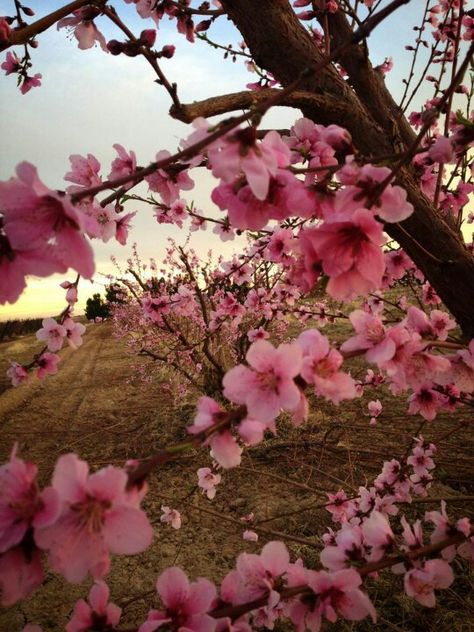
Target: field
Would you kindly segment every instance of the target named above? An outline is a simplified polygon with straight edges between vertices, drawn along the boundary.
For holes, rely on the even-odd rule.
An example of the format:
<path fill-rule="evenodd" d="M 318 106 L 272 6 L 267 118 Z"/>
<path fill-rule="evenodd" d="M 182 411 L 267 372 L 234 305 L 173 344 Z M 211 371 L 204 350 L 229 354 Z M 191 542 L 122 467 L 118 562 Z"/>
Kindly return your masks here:
<path fill-rule="evenodd" d="M 154 580 L 165 566 L 182 565 L 191 577 L 205 575 L 217 581 L 233 566 L 236 554 L 242 549 L 256 553 L 267 540 L 285 539 L 294 559 L 302 555 L 309 565 L 315 565 L 324 527 L 331 526 L 330 515 L 323 507 L 326 491 L 335 492 L 343 486 L 349 494 L 372 479 L 381 468 L 383 460 L 404 455 L 420 425 L 421 417 L 407 416 L 405 398 L 397 399 L 381 390 L 338 408 L 319 399 L 313 403 L 309 422 L 297 430 L 283 418 L 278 436 L 246 451 L 241 468 L 225 472 L 214 502 L 206 500 L 196 487 L 196 469 L 210 464 L 206 450 L 197 451 L 166 465 L 152 475 L 145 508 L 156 530 L 152 547 L 139 557 L 114 558 L 109 579 L 113 601 L 125 609 L 120 628 L 132 629 L 151 605 L 159 605 L 153 598 Z M 193 414 L 192 397 L 187 401 L 175 397 L 167 384 L 155 378 L 149 385 L 133 381 L 133 362 L 124 347 L 111 336 L 111 326 L 106 324 L 88 326 L 83 346 L 75 351 L 64 350 L 59 374 L 12 389 L 4 377 L 8 359 L 28 360 L 37 348 L 33 334 L 0 345 L 0 457 L 5 462 L 14 442 L 18 440 L 20 455 L 39 464 L 42 483 L 49 480 L 57 456 L 73 450 L 95 469 L 111 463 L 121 466 L 126 459 L 146 457 L 161 447 L 183 439 Z M 401 579 L 387 572 L 380 581 L 368 580 L 368 590 L 381 616 L 376 626 L 368 622 L 351 625 L 340 623 L 326 629 L 359 631 L 374 630 L 465 632 L 474 629 L 473 571 L 456 561 L 457 579 L 451 588 L 439 594 L 437 609 L 425 609 L 399 591 Z M 432 498 L 469 497 L 449 504 L 451 514 L 474 516 L 474 478 L 473 431 L 471 427 L 445 437 L 451 429 L 469 420 L 469 408 L 454 415 L 441 415 L 433 422 L 424 424 L 423 435 L 438 445 L 436 480 L 430 494 Z M 76 600 L 87 593 L 90 583 L 78 586 L 67 584 L 58 576 L 48 573 L 45 584 L 24 603 L 0 613 L 0 631 L 19 632 L 26 622 L 39 623 L 45 632 L 62 631 Z M 160 523 L 161 504 L 181 510 L 184 526 L 176 531 Z M 259 523 L 259 543 L 244 542 L 242 516 L 253 511 Z M 370 426 L 366 402 L 379 398 L 385 409 L 377 426 Z M 401 508 L 409 516 L 439 507 L 439 500 Z M 354 360 L 353 373 L 363 372 L 363 366 Z"/>

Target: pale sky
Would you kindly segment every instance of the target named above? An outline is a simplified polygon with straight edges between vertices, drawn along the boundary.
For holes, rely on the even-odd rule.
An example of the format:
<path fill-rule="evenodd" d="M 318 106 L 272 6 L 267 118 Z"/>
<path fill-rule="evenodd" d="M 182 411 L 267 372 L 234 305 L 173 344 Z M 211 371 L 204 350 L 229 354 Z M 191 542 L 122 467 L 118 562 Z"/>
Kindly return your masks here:
<path fill-rule="evenodd" d="M 42 86 L 22 95 L 17 88 L 14 76 L 0 76 L 0 136 L 1 140 L 0 180 L 12 177 L 16 165 L 23 160 L 31 161 L 38 169 L 40 178 L 51 188 L 63 189 L 68 185 L 62 178 L 69 169 L 69 155 L 93 153 L 103 165 L 103 174 L 108 175 L 115 153 L 112 146 L 116 142 L 136 151 L 140 166 L 148 164 L 161 149 L 176 150 L 180 139 L 189 134 L 189 127 L 170 118 L 167 114 L 170 104 L 170 97 L 154 80 L 153 72 L 144 59 L 107 55 L 98 47 L 84 51 L 78 49 L 76 40 L 64 30 L 53 28 L 39 36 L 40 47 L 33 51 L 33 73 L 42 73 Z M 222 51 L 216 51 L 200 41 L 192 46 L 177 32 L 175 22 L 161 22 L 156 44 L 157 49 L 166 44 L 175 44 L 177 53 L 172 60 L 162 60 L 162 67 L 169 79 L 177 82 L 181 102 L 187 102 L 242 89 L 256 77 L 248 73 L 242 61 L 235 63 L 222 60 Z M 127 247 L 123 247 L 113 240 L 106 244 L 93 240 L 92 244 L 96 253 L 96 282 L 81 281 L 78 314 L 82 311 L 87 297 L 103 289 L 104 278 L 100 275 L 112 272 L 111 255 L 124 262 L 131 255 L 131 243 L 137 240 L 143 261 L 154 256 L 158 262 L 163 257 L 167 237 L 171 236 L 184 243 L 188 231 L 157 224 L 151 208 L 127 203 L 126 211 L 139 209 Z M 401 79 L 405 76 L 411 57 L 403 48 L 414 36 L 411 28 L 422 3 L 412 0 L 411 5 L 404 7 L 369 38 L 373 64 L 382 63 L 385 57 L 393 56 L 395 66 L 386 79 L 396 94 L 400 94 Z M 43 279 L 29 279 L 27 290 L 15 305 L 0 306 L 0 319 L 55 314 L 64 307 L 64 291 L 57 286 L 65 278 L 72 280 L 76 274 L 69 270 L 69 274 Z M 196 187 L 182 196 L 208 215 L 216 212 L 209 195 L 213 182 L 208 174 L 194 172 Z M 191 243 L 203 255 L 210 247 L 217 253 L 232 254 L 232 242 L 223 242 L 209 231 L 194 233 Z M 113 5 L 137 35 L 143 28 L 153 28 L 153 22 L 139 19 L 133 6 L 117 1 Z M 209 32 L 210 38 L 223 44 L 240 42 L 240 35 L 224 17 Z M 296 110 L 280 108 L 267 115 L 262 127 L 289 127 L 297 116 Z M 39 17 L 64 4 L 48 0 L 30 0 L 26 3 Z M 102 17 L 96 23 L 107 39 L 123 39 L 115 26 Z M 0 15 L 13 14 L 13 0 L 0 0 Z"/>

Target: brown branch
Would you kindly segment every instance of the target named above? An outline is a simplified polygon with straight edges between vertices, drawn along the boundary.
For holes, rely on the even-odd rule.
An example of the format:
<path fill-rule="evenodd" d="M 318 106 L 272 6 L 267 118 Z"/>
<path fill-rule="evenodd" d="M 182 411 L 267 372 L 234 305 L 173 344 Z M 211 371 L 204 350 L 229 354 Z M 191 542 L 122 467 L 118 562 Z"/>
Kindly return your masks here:
<path fill-rule="evenodd" d="M 4 50 L 12 46 L 25 44 L 31 39 L 40 33 L 45 31 L 62 18 L 79 9 L 86 5 L 103 5 L 106 0 L 76 0 L 47 15 L 33 23 L 20 29 L 15 30 L 11 33 L 7 43 L 0 46 L 0 51 Z"/>
<path fill-rule="evenodd" d="M 172 106 L 169 112 L 172 117 L 188 124 L 198 117 L 210 117 L 238 110 L 250 108 L 272 97 L 281 95 L 278 105 L 299 108 L 308 106 L 325 109 L 335 109 L 345 115 L 349 114 L 347 106 L 329 94 L 316 94 L 298 89 L 291 93 L 283 94 L 283 89 L 267 88 L 257 91 L 243 91 L 209 98 L 189 104 L 181 104 L 181 108 Z"/>

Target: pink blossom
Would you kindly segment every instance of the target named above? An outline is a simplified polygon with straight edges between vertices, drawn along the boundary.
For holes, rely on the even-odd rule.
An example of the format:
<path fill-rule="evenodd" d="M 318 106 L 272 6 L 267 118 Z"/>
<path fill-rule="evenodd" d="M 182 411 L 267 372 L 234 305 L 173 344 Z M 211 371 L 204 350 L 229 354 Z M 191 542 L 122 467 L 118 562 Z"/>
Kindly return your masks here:
<path fill-rule="evenodd" d="M 20 92 L 23 94 L 27 94 L 32 88 L 41 86 L 41 80 L 42 76 L 39 72 L 33 76 L 24 76 L 20 88 Z"/>
<path fill-rule="evenodd" d="M 69 345 L 74 349 L 82 345 L 82 336 L 86 330 L 85 326 L 81 323 L 75 322 L 69 317 L 64 320 L 63 325 L 66 330 L 66 339 Z"/>
<path fill-rule="evenodd" d="M 362 531 L 359 526 L 347 523 L 343 523 L 339 532 L 336 534 L 333 542 L 324 548 L 320 555 L 321 563 L 327 568 L 333 571 L 349 567 L 352 562 L 359 562 L 364 561 L 364 552 Z"/>
<path fill-rule="evenodd" d="M 56 354 L 45 352 L 38 358 L 37 363 L 38 369 L 36 374 L 39 379 L 43 379 L 47 375 L 52 375 L 57 373 L 58 369 L 58 363 L 60 362 L 60 358 Z"/>
<path fill-rule="evenodd" d="M 7 607 L 27 597 L 32 592 L 42 584 L 44 578 L 40 555 L 39 551 L 34 548 L 32 554 L 28 555 L 21 545 L 7 551 L 6 553 L 0 554 L 0 590 L 1 598 L 0 602 L 3 606 Z"/>
<path fill-rule="evenodd" d="M 74 35 L 78 42 L 78 47 L 83 50 L 93 47 L 96 41 L 97 41 L 104 52 L 108 52 L 106 41 L 103 35 L 97 28 L 93 19 L 100 15 L 100 9 L 92 6 L 79 9 L 73 12 L 74 17 L 65 17 L 58 21 L 56 29 L 65 28 L 73 29 Z"/>
<path fill-rule="evenodd" d="M 323 571 L 307 571 L 307 584 L 314 593 L 314 597 L 304 602 L 300 601 L 293 608 L 290 615 L 293 622 L 303 622 L 311 632 L 319 632 L 323 615 L 333 624 L 339 616 L 352 621 L 361 620 L 369 615 L 376 621 L 376 614 L 375 609 L 367 595 L 358 588 L 363 583 L 360 576 L 355 569 L 345 569 L 331 573 Z"/>
<path fill-rule="evenodd" d="M 216 487 L 221 481 L 221 476 L 218 474 L 214 474 L 211 469 L 206 467 L 198 469 L 197 473 L 198 477 L 198 485 L 211 501 L 215 497 L 216 493 Z"/>
<path fill-rule="evenodd" d="M 5 74 L 8 75 L 16 72 L 21 68 L 20 60 L 15 53 L 8 52 L 5 60 L 1 65 L 1 69 L 5 70 Z"/>
<path fill-rule="evenodd" d="M 153 632 L 163 625 L 170 626 L 177 632 L 214 632 L 216 625 L 216 620 L 207 614 L 215 601 L 217 596 L 215 586 L 208 580 L 200 577 L 196 582 L 190 583 L 185 573 L 179 567 L 172 567 L 167 569 L 158 577 L 156 588 L 164 607 L 163 611 L 151 610 L 148 615 L 147 621 L 139 627 L 138 632 Z"/>
<path fill-rule="evenodd" d="M 116 218 L 116 230 L 115 237 L 118 242 L 122 245 L 126 245 L 131 220 L 135 217 L 137 211 L 120 216 Z"/>
<path fill-rule="evenodd" d="M 371 212 L 360 207 L 349 216 L 336 216 L 330 221 L 324 222 L 321 226 L 304 231 L 322 262 L 322 269 L 330 278 L 326 291 L 334 298 L 349 301 L 361 294 L 366 294 L 377 289 L 381 286 L 384 270 L 384 260 L 381 247 L 384 242 L 382 225 L 374 219 Z"/>
<path fill-rule="evenodd" d="M 186 169 L 178 165 L 171 165 L 165 168 L 157 170 L 145 178 L 151 191 L 158 192 L 165 206 L 169 206 L 180 197 L 180 190 L 189 190 L 194 187 L 194 183 L 187 173 Z M 162 150 L 156 154 L 156 163 L 171 156 L 170 152 L 166 150 Z"/>
<path fill-rule="evenodd" d="M 361 528 L 364 540 L 364 544 L 370 552 L 367 556 L 368 562 L 374 562 L 379 560 L 392 550 L 394 539 L 394 535 L 387 518 L 383 513 L 373 510 L 369 517 L 363 521 Z"/>
<path fill-rule="evenodd" d="M 119 622 L 122 609 L 113 603 L 108 603 L 110 594 L 108 586 L 102 581 L 99 581 L 94 584 L 89 593 L 89 604 L 83 598 L 76 602 L 72 616 L 65 628 L 66 632 L 85 632 L 96 629 L 100 626 L 107 629 L 115 629 Z"/>
<path fill-rule="evenodd" d="M 83 216 L 72 205 L 68 198 L 61 195 L 57 192 L 49 189 L 39 180 L 36 168 L 24 161 L 16 167 L 17 177 L 0 184 L 0 204 L 4 218 L 4 229 L 15 254 L 15 250 L 26 250 L 39 259 L 39 255 L 42 250 L 44 262 L 35 269 L 32 267 L 28 272 L 45 276 L 55 270 L 63 273 L 70 266 L 86 278 L 91 278 L 94 271 L 93 253 L 83 234 L 85 227 Z"/>
<path fill-rule="evenodd" d="M 248 414 L 253 418 L 264 423 L 272 422 L 279 413 L 281 408 L 291 411 L 298 406 L 300 399 L 300 392 L 293 379 L 297 376 L 301 369 L 302 363 L 302 351 L 298 344 L 282 344 L 276 349 L 267 340 L 259 340 L 250 346 L 246 358 L 251 368 L 239 365 L 227 372 L 223 379 L 224 395 L 230 401 L 247 406 Z"/>
<path fill-rule="evenodd" d="M 405 592 L 426 607 L 434 607 L 436 604 L 434 590 L 448 588 L 454 580 L 452 569 L 446 561 L 438 559 L 433 559 L 425 562 L 422 568 L 414 568 L 406 573 L 404 579 Z"/>
<path fill-rule="evenodd" d="M 454 154 L 453 148 L 452 144 L 450 140 L 444 136 L 440 136 L 430 148 L 428 154 L 432 161 L 439 163 L 448 163 L 452 162 Z"/>
<path fill-rule="evenodd" d="M 345 341 L 341 346 L 341 351 L 349 354 L 353 352 L 361 351 L 365 351 L 365 356 L 368 361 L 378 363 L 385 362 L 391 359 L 395 353 L 396 349 L 396 345 L 393 339 L 386 335 L 385 329 L 381 320 L 376 316 L 367 313 L 362 310 L 354 310 L 349 316 L 351 322 L 357 334 L 357 335 Z"/>
<path fill-rule="evenodd" d="M 368 407 L 369 413 L 371 416 L 370 424 L 372 424 L 372 425 L 376 423 L 376 419 L 380 414 L 382 411 L 383 406 L 379 400 L 373 400 L 368 403 Z"/>
<path fill-rule="evenodd" d="M 243 171 L 254 196 L 259 200 L 264 200 L 267 196 L 270 183 L 270 177 L 276 175 L 278 167 L 286 167 L 289 163 L 290 151 L 276 131 L 269 131 L 261 142 L 256 142 L 253 128 L 247 128 L 233 133 L 213 144 L 208 150 L 208 155 L 213 175 L 228 183 L 233 182 Z"/>
<path fill-rule="evenodd" d="M 163 513 L 160 519 L 161 522 L 170 524 L 175 530 L 180 529 L 181 525 L 181 516 L 180 512 L 167 506 L 160 506 Z"/>
<path fill-rule="evenodd" d="M 242 450 L 238 445 L 235 439 L 227 428 L 224 428 L 211 434 L 206 443 L 210 444 L 213 456 L 223 468 L 228 468 L 235 467 L 240 464 Z M 198 400 L 197 409 L 197 414 L 194 420 L 193 426 L 188 428 L 188 432 L 192 434 L 198 434 L 226 418 L 226 413 L 212 398 L 206 397 L 202 397 Z"/>
<path fill-rule="evenodd" d="M 10 366 L 6 373 L 11 381 L 13 386 L 17 386 L 22 383 L 28 380 L 29 375 L 27 370 L 23 366 L 16 362 L 10 362 Z"/>
<path fill-rule="evenodd" d="M 52 478 L 53 487 L 59 495 L 62 502 L 62 511 L 56 523 L 50 526 L 35 530 L 35 541 L 39 547 L 48 551 L 50 565 L 57 572 L 61 573 L 69 582 L 81 582 L 89 572 L 97 579 L 102 577 L 108 572 L 110 564 L 109 553 L 132 555 L 141 552 L 150 545 L 152 537 L 152 529 L 145 515 L 138 507 L 136 501 L 126 491 L 127 475 L 124 470 L 109 466 L 90 475 L 87 463 L 78 459 L 73 453 L 59 457 Z"/>
<path fill-rule="evenodd" d="M 247 336 L 250 342 L 254 342 L 258 340 L 264 340 L 268 339 L 271 335 L 262 327 L 257 328 L 259 329 L 252 329 L 248 331 Z"/>
<path fill-rule="evenodd" d="M 266 544 L 263 548 L 260 555 L 243 553 L 238 556 L 236 565 L 238 581 L 238 588 L 236 592 L 234 603 L 241 603 L 258 598 L 266 594 L 270 591 L 269 599 L 278 602 L 279 598 L 277 590 L 277 581 L 286 571 L 289 565 L 290 560 L 288 551 L 282 542 L 273 541 Z"/>
<path fill-rule="evenodd" d="M 49 351 L 55 352 L 61 350 L 67 332 L 66 328 L 58 323 L 52 318 L 47 318 L 42 321 L 43 327 L 36 332 L 36 338 L 46 342 Z"/>
<path fill-rule="evenodd" d="M 328 493 L 327 495 L 330 502 L 325 505 L 325 509 L 332 514 L 332 522 L 343 522 L 349 519 L 353 514 L 353 504 L 348 500 L 344 490 L 339 490 L 336 494 Z"/>
<path fill-rule="evenodd" d="M 258 540 L 258 535 L 255 531 L 249 530 L 245 530 L 243 534 L 243 539 L 247 541 L 257 542 Z"/>
<path fill-rule="evenodd" d="M 63 281 L 59 286 L 67 290 L 66 295 L 66 300 L 70 306 L 77 302 L 78 296 L 77 285 L 68 281 Z"/>
<path fill-rule="evenodd" d="M 112 162 L 111 166 L 111 170 L 108 176 L 108 179 L 113 180 L 132 174 L 136 169 L 137 165 L 136 160 L 136 155 L 134 151 L 127 152 L 123 146 L 117 143 L 113 145 L 118 155 Z M 133 184 L 133 182 L 129 182 L 122 186 L 126 189 L 130 188 Z"/>
<path fill-rule="evenodd" d="M 101 177 L 99 176 L 100 166 L 101 168 L 99 161 L 92 154 L 88 154 L 86 158 L 80 155 L 71 155 L 69 158 L 71 165 L 71 170 L 63 178 L 80 186 L 89 188 L 101 184 Z M 72 188 L 77 189 L 77 187 Z"/>
<path fill-rule="evenodd" d="M 355 382 L 349 375 L 339 370 L 343 361 L 342 355 L 336 350 L 330 348 L 328 339 L 317 330 L 313 329 L 304 331 L 298 338 L 297 343 L 303 348 L 303 365 L 301 371 L 301 375 L 306 382 L 315 386 L 315 393 L 337 404 L 344 399 L 352 399 L 356 397 Z"/>
<path fill-rule="evenodd" d="M 438 412 L 444 403 L 444 399 L 441 394 L 427 386 L 425 386 L 420 388 L 410 396 L 409 401 L 408 413 L 413 414 L 420 413 L 426 420 L 431 421 L 435 418 Z"/>
<path fill-rule="evenodd" d="M 19 544 L 30 527 L 45 526 L 54 522 L 59 513 L 59 499 L 57 493 L 50 487 L 40 493 L 36 479 L 37 475 L 37 466 L 32 463 L 26 462 L 16 456 L 16 445 L 12 451 L 9 462 L 0 467 L 0 553 L 3 553 Z"/>

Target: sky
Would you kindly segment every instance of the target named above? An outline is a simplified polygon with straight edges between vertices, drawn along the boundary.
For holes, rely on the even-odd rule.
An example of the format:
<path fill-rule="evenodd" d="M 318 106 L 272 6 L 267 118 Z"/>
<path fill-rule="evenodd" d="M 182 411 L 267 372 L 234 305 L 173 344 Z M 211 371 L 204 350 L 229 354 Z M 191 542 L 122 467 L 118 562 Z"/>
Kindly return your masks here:
<path fill-rule="evenodd" d="M 94 154 L 102 165 L 104 174 L 108 175 L 115 153 L 111 145 L 118 143 L 136 152 L 140 166 L 148 164 L 161 149 L 175 152 L 181 139 L 189 135 L 190 127 L 167 116 L 170 103 L 169 95 L 154 82 L 154 73 L 143 58 L 114 57 L 105 53 L 98 47 L 84 51 L 78 49 L 76 40 L 64 29 L 59 31 L 54 27 L 39 36 L 39 48 L 33 51 L 33 73 L 42 73 L 42 86 L 23 96 L 17 88 L 14 76 L 0 77 L 0 181 L 12 177 L 17 163 L 26 160 L 35 165 L 43 182 L 51 188 L 64 189 L 68 184 L 62 179 L 69 168 L 68 157 L 72 154 Z M 255 76 L 248 73 L 242 61 L 235 63 L 222 60 L 222 51 L 216 51 L 201 41 L 191 45 L 176 30 L 175 22 L 161 21 L 155 46 L 176 45 L 176 53 L 174 59 L 162 61 L 162 68 L 169 79 L 177 83 L 179 98 L 185 103 L 243 89 Z M 128 203 L 126 211 L 139 210 L 128 245 L 123 247 L 113 240 L 106 244 L 93 240 L 97 273 L 93 283 L 81 281 L 77 314 L 83 310 L 86 298 L 103 290 L 106 275 L 114 271 L 111 254 L 123 263 L 131 255 L 131 243 L 137 240 L 142 260 L 163 258 L 167 238 L 172 237 L 182 244 L 186 239 L 188 231 L 155 223 L 151 207 Z M 394 67 L 386 80 L 397 97 L 411 60 L 403 45 L 413 42 L 412 28 L 423 2 L 412 0 L 411 4 L 403 7 L 371 35 L 369 42 L 372 63 L 382 63 L 385 57 L 393 57 Z M 57 314 L 64 306 L 64 292 L 58 287 L 61 280 L 76 278 L 71 269 L 68 274 L 42 279 L 29 278 L 28 288 L 14 305 L 0 306 L 0 319 Z M 217 213 L 209 197 L 213 182 L 206 172 L 198 173 L 194 189 L 183 196 L 208 215 Z M 210 230 L 193 234 L 191 245 L 204 255 L 210 247 L 218 254 L 231 255 L 236 246 L 230 242 L 222 243 Z M 241 36 L 227 19 L 221 17 L 209 32 L 210 38 L 225 45 L 240 42 Z M 144 28 L 153 28 L 153 23 L 137 17 L 134 5 L 117 0 L 113 4 L 132 31 L 137 34 Z M 289 127 L 298 115 L 294 109 L 276 108 L 265 117 L 261 127 Z M 41 17 L 64 4 L 50 0 L 30 0 L 26 3 Z M 115 26 L 102 16 L 96 23 L 107 39 L 123 39 Z M 13 0 L 0 0 L 0 15 L 12 14 Z"/>

